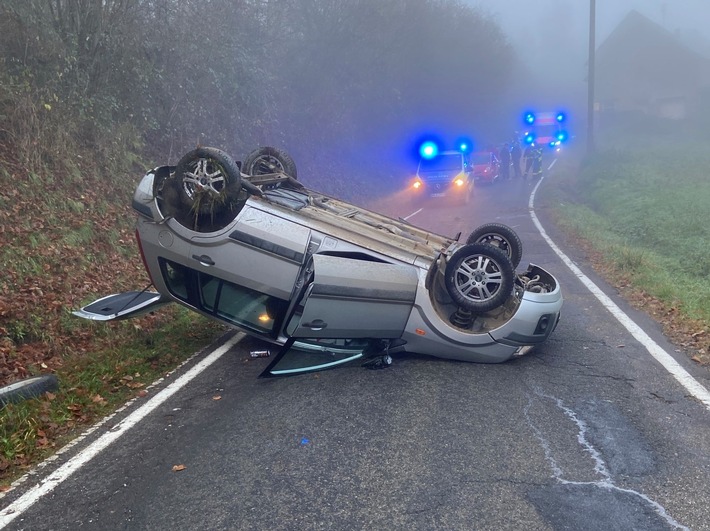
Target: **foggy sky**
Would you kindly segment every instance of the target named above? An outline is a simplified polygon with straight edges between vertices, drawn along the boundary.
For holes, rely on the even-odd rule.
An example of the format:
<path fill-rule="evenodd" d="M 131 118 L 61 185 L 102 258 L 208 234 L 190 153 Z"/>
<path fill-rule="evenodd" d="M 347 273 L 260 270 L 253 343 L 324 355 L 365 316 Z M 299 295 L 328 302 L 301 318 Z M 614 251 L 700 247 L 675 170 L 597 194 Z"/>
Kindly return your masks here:
<path fill-rule="evenodd" d="M 567 98 L 569 106 L 580 102 L 586 92 L 589 27 L 589 0 L 467 0 L 472 6 L 480 8 L 493 17 L 501 26 L 518 53 L 538 80 L 542 80 L 546 99 Z M 710 38 L 706 35 L 710 24 L 710 0 L 596 0 L 596 42 L 597 48 L 626 15 L 632 10 L 636 10 L 675 35 L 689 48 L 710 57 Z M 527 73 L 520 71 L 520 83 L 523 87 L 529 81 Z M 530 97 L 541 98 L 540 93 Z"/>

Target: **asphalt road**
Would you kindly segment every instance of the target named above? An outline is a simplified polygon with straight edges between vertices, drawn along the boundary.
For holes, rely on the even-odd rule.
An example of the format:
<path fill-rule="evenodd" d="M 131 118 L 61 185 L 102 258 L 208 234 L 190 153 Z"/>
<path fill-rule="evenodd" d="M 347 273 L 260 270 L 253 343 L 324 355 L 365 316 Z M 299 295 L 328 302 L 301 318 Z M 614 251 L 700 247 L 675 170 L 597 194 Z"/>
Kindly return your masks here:
<path fill-rule="evenodd" d="M 549 340 L 529 355 L 501 365 L 480 365 L 413 356 L 399 357 L 386 370 L 372 371 L 355 366 L 284 379 L 257 380 L 268 359 L 249 360 L 248 350 L 264 348 L 262 343 L 245 337 L 208 367 L 212 347 L 59 457 L 0 500 L 0 528 L 38 530 L 190 529 L 299 530 L 567 529 L 582 530 L 710 529 L 710 410 L 675 379 L 590 292 L 545 241 L 531 219 L 529 200 L 533 185 L 516 181 L 476 189 L 470 205 L 428 204 L 409 221 L 445 234 L 465 234 L 483 222 L 498 221 L 514 226 L 524 244 L 523 262 L 542 264 L 559 278 L 565 299 L 562 321 Z M 592 273 L 574 245 L 555 230 L 544 207 L 534 211 L 549 236 L 621 309 L 706 389 L 710 388 L 708 371 L 694 365 L 665 340 L 654 322 L 632 309 Z M 380 206 L 399 216 L 407 216 L 406 202 L 394 199 Z M 186 384 L 153 407 L 159 390 L 186 380 Z M 535 194 L 542 200 L 556 178 L 552 168 Z M 83 462 L 68 478 L 66 467 Z M 141 408 L 154 407 L 139 420 Z"/>

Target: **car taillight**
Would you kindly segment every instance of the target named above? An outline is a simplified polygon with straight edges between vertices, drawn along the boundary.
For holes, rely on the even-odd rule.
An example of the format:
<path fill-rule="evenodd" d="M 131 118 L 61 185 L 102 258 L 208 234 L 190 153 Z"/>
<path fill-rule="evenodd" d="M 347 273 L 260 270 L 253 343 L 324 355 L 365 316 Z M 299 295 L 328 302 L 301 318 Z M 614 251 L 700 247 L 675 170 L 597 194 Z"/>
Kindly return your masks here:
<path fill-rule="evenodd" d="M 136 227 L 135 234 L 138 245 L 140 256 L 142 260 L 144 266 L 148 274 L 152 284 L 154 284 L 154 282 L 143 251 L 142 244 L 140 237 L 139 231 Z"/>

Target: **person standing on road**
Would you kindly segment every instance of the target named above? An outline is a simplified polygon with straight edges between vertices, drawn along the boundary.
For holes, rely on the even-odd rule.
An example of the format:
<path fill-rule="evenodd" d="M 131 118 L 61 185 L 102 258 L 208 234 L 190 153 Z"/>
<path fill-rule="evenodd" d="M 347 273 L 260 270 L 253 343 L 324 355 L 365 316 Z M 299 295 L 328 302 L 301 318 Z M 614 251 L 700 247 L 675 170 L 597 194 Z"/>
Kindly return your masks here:
<path fill-rule="evenodd" d="M 542 175 L 542 166 L 543 150 L 542 146 L 538 146 L 534 151 L 534 156 L 532 164 L 532 175 L 533 179 L 540 179 Z"/>
<path fill-rule="evenodd" d="M 511 159 L 513 167 L 513 174 L 515 178 L 521 178 L 521 169 L 520 165 L 522 156 L 522 150 L 518 141 L 514 139 L 511 151 Z"/>
<path fill-rule="evenodd" d="M 527 178 L 528 174 L 532 167 L 535 156 L 536 149 L 534 143 L 532 144 L 528 144 L 526 148 L 524 153 L 525 163 L 525 171 L 522 178 Z"/>
<path fill-rule="evenodd" d="M 500 156 L 499 154 L 500 164 L 500 176 L 501 180 L 510 180 L 510 168 L 511 158 L 510 147 L 508 143 L 504 143 L 500 150 Z"/>

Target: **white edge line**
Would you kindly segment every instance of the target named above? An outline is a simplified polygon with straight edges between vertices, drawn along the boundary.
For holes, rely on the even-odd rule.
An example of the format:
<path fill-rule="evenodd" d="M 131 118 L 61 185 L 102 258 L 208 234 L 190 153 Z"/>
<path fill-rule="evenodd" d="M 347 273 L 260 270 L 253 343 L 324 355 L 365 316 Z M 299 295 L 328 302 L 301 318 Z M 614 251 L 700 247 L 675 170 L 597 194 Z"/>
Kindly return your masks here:
<path fill-rule="evenodd" d="M 538 182 L 531 192 L 528 208 L 533 222 L 544 239 L 553 250 L 580 281 L 623 326 L 630 332 L 632 336 L 644 346 L 655 360 L 659 362 L 690 394 L 704 404 L 706 409 L 710 410 L 710 392 L 687 372 L 678 362 L 659 345 L 627 315 L 593 282 L 574 264 L 572 260 L 563 253 L 547 234 L 537 217 L 534 210 L 534 200 L 537 189 L 545 178 L 543 177 Z"/>
<path fill-rule="evenodd" d="M 414 216 L 419 213 L 424 209 L 420 208 L 414 212 L 403 218 L 404 220 L 408 220 Z"/>
<path fill-rule="evenodd" d="M 156 394 L 153 398 L 137 409 L 78 454 L 70 459 L 55 471 L 0 512 L 0 529 L 2 529 L 18 516 L 68 478 L 82 466 L 88 462 L 163 403 L 227 352 L 244 337 L 244 333 L 238 333 L 200 361 L 187 372 Z"/>

